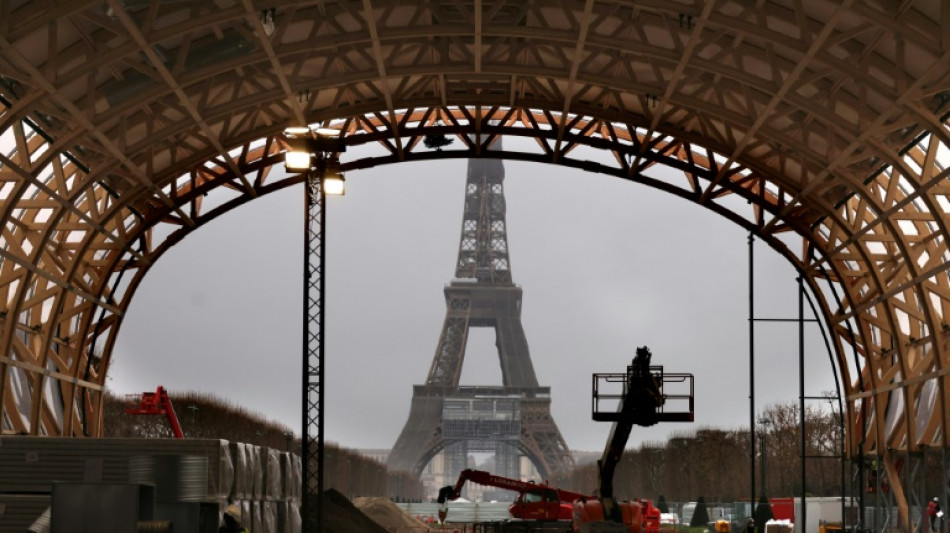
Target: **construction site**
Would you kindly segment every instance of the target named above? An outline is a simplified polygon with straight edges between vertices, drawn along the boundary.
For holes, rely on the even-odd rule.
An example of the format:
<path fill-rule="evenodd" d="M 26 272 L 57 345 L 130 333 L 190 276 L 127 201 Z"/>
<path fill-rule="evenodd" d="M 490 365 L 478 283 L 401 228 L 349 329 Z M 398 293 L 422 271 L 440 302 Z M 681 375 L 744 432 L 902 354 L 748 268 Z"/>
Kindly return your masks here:
<path fill-rule="evenodd" d="M 950 491 L 950 226 L 950 2 L 934 0 L 523 0 L 212 0 L 1 0 L 0 10 L 0 533 L 422 533 L 426 532 L 719 533 L 945 533 Z M 155 291 L 177 294 L 173 305 L 150 312 L 175 316 L 202 331 L 224 322 L 235 331 L 200 345 L 183 326 L 140 337 L 129 328 L 141 310 L 130 306 L 168 252 L 198 231 L 236 222 L 258 198 L 294 194 L 295 233 L 260 215 L 251 222 L 271 242 L 292 235 L 297 263 L 289 274 L 276 267 L 291 262 L 263 252 L 252 279 L 235 277 L 240 266 L 207 268 L 224 288 L 179 292 L 208 257 L 191 256 L 189 265 Z M 360 188 L 424 171 L 465 186 L 434 204 L 461 206 L 461 220 L 427 212 L 401 244 L 347 226 L 340 241 L 326 213 L 345 191 L 378 166 L 388 168 Z M 526 290 L 549 269 L 514 276 L 506 183 L 514 167 L 553 190 L 555 169 L 569 171 L 578 188 L 556 216 L 605 222 L 574 233 L 548 225 L 524 240 L 542 265 L 558 265 L 553 298 L 525 308 Z M 671 199 L 739 230 L 740 247 L 721 247 L 708 220 L 678 214 L 622 229 L 619 214 L 668 204 L 605 192 L 604 179 Z M 418 323 L 421 295 L 398 292 L 410 271 L 443 295 L 444 322 L 430 326 L 435 352 L 417 353 L 417 336 L 380 325 Z M 405 423 L 384 447 L 361 449 L 345 444 L 388 429 L 399 394 L 411 390 Z M 487 339 L 494 379 L 474 383 L 462 378 L 466 355 L 486 359 L 472 339 Z M 438 239 L 450 226 L 455 264 L 439 264 L 410 243 Z M 544 189 L 518 205 L 519 221 L 532 221 L 552 199 Z M 208 389 L 235 391 L 229 399 L 189 392 L 180 383 L 204 372 Z M 327 260 L 350 249 L 378 251 L 370 260 L 336 269 Z M 582 244 L 599 240 L 637 255 L 584 256 Z M 251 300 L 251 311 L 209 312 L 206 301 Z M 396 216 L 377 203 L 380 218 L 418 216 L 404 195 Z M 341 379 L 327 369 L 347 367 L 375 378 Z M 647 262 L 672 273 L 662 281 L 641 274 Z M 770 278 L 773 259 L 791 273 L 782 285 Z M 165 368 L 160 382 L 134 352 Z M 152 380 L 127 395 L 130 376 Z M 357 348 L 365 337 L 380 340 L 375 352 Z M 267 402 L 292 397 L 292 414 Z M 558 298 L 578 316 L 548 310 Z M 615 334 L 598 336 L 582 314 Z M 167 348 L 180 338 L 193 342 L 193 350 Z M 276 310 L 288 301 L 296 307 L 290 320 Z M 228 246 L 253 241 L 245 229 Z M 252 313 L 252 328 L 231 320 Z M 406 376 L 428 364 L 421 382 Z"/>

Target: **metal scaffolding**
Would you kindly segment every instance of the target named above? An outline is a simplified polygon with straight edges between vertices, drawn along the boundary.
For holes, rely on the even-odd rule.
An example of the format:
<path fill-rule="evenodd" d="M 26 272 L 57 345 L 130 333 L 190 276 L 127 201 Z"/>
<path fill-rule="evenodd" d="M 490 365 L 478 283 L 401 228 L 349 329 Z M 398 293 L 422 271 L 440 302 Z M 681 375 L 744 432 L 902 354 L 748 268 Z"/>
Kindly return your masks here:
<path fill-rule="evenodd" d="M 302 420 L 302 445 L 301 449 L 303 489 L 301 503 L 302 532 L 323 532 L 323 508 L 320 496 L 323 490 L 324 430 L 324 381 L 325 255 L 326 197 L 322 190 L 319 176 L 311 173 L 305 179 L 305 231 L 303 319 Z"/>
<path fill-rule="evenodd" d="M 448 479 L 453 479 L 464 469 L 473 466 L 468 464 L 470 454 L 476 453 L 492 454 L 494 464 L 491 470 L 494 474 L 515 479 L 520 478 L 520 454 L 518 447 L 521 434 L 521 397 L 516 395 L 504 396 L 484 396 L 476 395 L 469 397 L 465 396 L 446 398 L 443 405 L 442 422 L 442 431 L 446 444 L 443 455 L 444 466 L 443 471 Z"/>

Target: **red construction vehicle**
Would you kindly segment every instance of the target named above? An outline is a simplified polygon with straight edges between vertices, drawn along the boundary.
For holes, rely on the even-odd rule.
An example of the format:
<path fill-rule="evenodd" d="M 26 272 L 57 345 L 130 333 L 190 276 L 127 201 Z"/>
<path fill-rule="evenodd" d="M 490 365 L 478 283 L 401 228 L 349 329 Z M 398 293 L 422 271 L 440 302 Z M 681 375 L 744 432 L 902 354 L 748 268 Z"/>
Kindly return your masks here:
<path fill-rule="evenodd" d="M 444 521 L 447 508 L 447 501 L 459 498 L 465 483 L 469 481 L 482 485 L 506 489 L 518 492 L 516 500 L 508 509 L 513 518 L 524 520 L 571 520 L 573 512 L 572 504 L 575 500 L 591 498 L 591 496 L 561 489 L 544 484 L 523 481 L 495 475 L 485 471 L 467 469 L 462 471 L 456 484 L 443 487 L 439 492 L 438 497 L 440 520 Z"/>
<path fill-rule="evenodd" d="M 622 524 L 629 533 L 654 533 L 659 530 L 660 511 L 645 500 L 630 502 L 618 502 L 613 495 L 613 478 L 634 425 L 651 426 L 659 422 L 692 422 L 694 418 L 693 391 L 693 374 L 665 374 L 662 366 L 650 366 L 651 353 L 647 347 L 637 348 L 635 357 L 625 374 L 593 374 L 592 416 L 595 421 L 610 421 L 614 422 L 604 453 L 598 463 L 599 490 L 598 497 L 574 502 L 573 526 L 575 533 L 591 527 L 584 525 L 593 522 L 613 522 Z M 683 388 L 688 387 L 688 393 L 678 394 L 664 393 L 664 385 L 675 383 Z M 686 411 L 676 411 L 664 409 L 668 399 L 673 403 L 687 402 Z M 621 383 L 620 393 L 602 393 L 600 386 Z M 605 402 L 612 407 L 606 411 L 600 408 L 601 402 Z M 615 408 L 616 402 L 620 402 L 620 409 Z"/>
<path fill-rule="evenodd" d="M 660 511 L 645 499 L 629 502 L 617 502 L 613 495 L 613 476 L 634 425 L 649 426 L 662 421 L 692 422 L 694 417 L 692 374 L 665 374 L 662 366 L 650 366 L 650 350 L 644 347 L 637 349 L 637 354 L 625 374 L 595 374 L 593 389 L 593 419 L 599 421 L 613 421 L 614 425 L 602 458 L 598 461 L 599 497 L 560 489 L 548 485 L 512 479 L 477 470 L 463 470 L 455 486 L 443 486 L 438 495 L 440 521 L 444 522 L 447 511 L 446 501 L 458 499 L 467 480 L 483 485 L 518 491 L 518 497 L 508 510 L 513 518 L 525 520 L 566 521 L 571 519 L 573 530 L 590 529 L 583 524 L 609 521 L 623 524 L 629 533 L 655 533 L 659 531 Z M 664 393 L 663 385 L 674 383 L 689 389 L 682 394 Z M 618 382 L 623 387 L 619 393 L 601 392 L 600 385 Z M 686 411 L 674 411 L 663 408 L 668 399 L 673 403 L 687 402 Z M 615 406 L 620 401 L 621 409 L 606 411 L 600 409 L 600 402 L 608 402 Z"/>
<path fill-rule="evenodd" d="M 522 481 L 495 475 L 488 472 L 468 469 L 462 471 L 455 486 L 446 486 L 440 490 L 437 501 L 440 505 L 439 513 L 441 522 L 446 518 L 446 501 L 458 499 L 465 483 L 469 481 L 483 485 L 507 489 L 518 492 L 516 500 L 509 508 L 509 512 L 513 518 L 523 520 L 551 521 L 556 520 L 566 521 L 574 519 L 574 501 L 596 500 L 596 496 L 569 491 L 548 485 Z M 657 533 L 659 527 L 660 511 L 644 498 L 633 505 L 638 505 L 637 516 L 642 516 L 645 533 Z"/>
<path fill-rule="evenodd" d="M 150 415 L 165 415 L 170 425 L 175 438 L 181 439 L 184 438 L 179 422 L 166 390 L 163 386 L 158 386 L 155 392 L 144 392 L 140 397 L 135 395 L 130 397 L 131 404 L 126 409 L 126 414 Z"/>

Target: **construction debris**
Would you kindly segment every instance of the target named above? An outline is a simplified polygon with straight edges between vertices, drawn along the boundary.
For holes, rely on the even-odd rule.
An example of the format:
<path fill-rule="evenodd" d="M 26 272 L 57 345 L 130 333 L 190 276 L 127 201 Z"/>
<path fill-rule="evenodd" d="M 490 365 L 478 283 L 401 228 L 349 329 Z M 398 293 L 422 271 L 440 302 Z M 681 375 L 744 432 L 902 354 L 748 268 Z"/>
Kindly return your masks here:
<path fill-rule="evenodd" d="M 375 497 L 358 497 L 353 500 L 354 506 L 390 533 L 415 531 L 424 533 L 429 531 L 429 527 L 418 520 L 408 515 L 394 503 L 388 499 Z"/>
<path fill-rule="evenodd" d="M 328 533 L 387 533 L 391 531 L 379 524 L 355 507 L 344 495 L 333 489 L 327 489 L 322 495 L 324 530 Z"/>

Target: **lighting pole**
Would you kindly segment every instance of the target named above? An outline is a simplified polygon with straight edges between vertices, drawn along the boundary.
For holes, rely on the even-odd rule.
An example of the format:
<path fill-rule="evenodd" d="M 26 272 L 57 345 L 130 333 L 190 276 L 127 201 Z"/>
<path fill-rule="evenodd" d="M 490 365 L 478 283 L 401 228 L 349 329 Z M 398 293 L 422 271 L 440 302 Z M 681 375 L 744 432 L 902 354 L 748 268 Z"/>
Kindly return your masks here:
<path fill-rule="evenodd" d="M 192 403 L 186 407 L 191 411 L 191 436 L 196 439 L 197 436 L 196 416 L 196 412 L 199 408 L 196 404 Z"/>
<path fill-rule="evenodd" d="M 302 423 L 301 453 L 302 473 L 301 510 L 302 532 L 307 533 L 323 533 L 323 508 L 321 500 L 323 489 L 324 436 L 325 256 L 326 194 L 344 195 L 344 177 L 340 169 L 338 154 L 345 151 L 345 143 L 338 130 L 320 128 L 312 131 L 308 126 L 285 129 L 284 136 L 288 146 L 285 162 L 287 170 L 304 172 L 304 199 L 305 211 L 303 292 Z"/>

